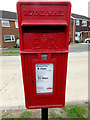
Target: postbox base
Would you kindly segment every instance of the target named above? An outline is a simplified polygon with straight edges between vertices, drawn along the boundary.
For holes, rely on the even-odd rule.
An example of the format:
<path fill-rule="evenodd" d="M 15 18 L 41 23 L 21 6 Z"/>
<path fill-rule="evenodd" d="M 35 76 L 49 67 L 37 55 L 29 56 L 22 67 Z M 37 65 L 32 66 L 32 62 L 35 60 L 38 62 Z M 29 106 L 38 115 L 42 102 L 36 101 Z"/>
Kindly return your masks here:
<path fill-rule="evenodd" d="M 66 106 L 64 105 L 45 105 L 41 106 L 27 106 L 29 107 L 26 106 L 27 109 L 34 109 L 47 108 L 60 108 Z"/>

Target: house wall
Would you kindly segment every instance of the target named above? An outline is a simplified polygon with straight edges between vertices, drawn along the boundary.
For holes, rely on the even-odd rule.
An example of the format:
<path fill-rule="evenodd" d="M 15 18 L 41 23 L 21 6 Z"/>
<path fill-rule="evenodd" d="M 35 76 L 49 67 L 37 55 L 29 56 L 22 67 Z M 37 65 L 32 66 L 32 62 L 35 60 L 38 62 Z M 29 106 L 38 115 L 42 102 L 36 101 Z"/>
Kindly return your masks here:
<path fill-rule="evenodd" d="M 90 21 L 87 23 L 89 24 L 88 31 L 88 38 L 90 38 Z"/>
<path fill-rule="evenodd" d="M 75 21 L 72 17 L 71 19 L 70 30 L 70 42 L 74 42 L 75 36 L 75 28 L 76 30 L 75 25 Z"/>
<path fill-rule="evenodd" d="M 88 33 L 88 38 L 90 38 L 90 30 Z"/>
<path fill-rule="evenodd" d="M 70 37 L 70 42 L 73 42 L 73 19 L 71 18 L 70 30 L 70 34 L 69 39 Z"/>
<path fill-rule="evenodd" d="M 82 38 L 85 38 L 83 39 L 88 38 L 88 32 L 82 32 Z"/>
<path fill-rule="evenodd" d="M 82 26 L 82 20 L 80 20 L 80 25 L 78 26 L 76 26 L 76 32 L 81 32 L 82 34 L 82 38 L 85 38 L 83 39 L 90 37 L 90 33 L 89 30 L 90 32 L 90 28 L 89 25 L 90 27 L 90 22 L 88 20 L 87 22 L 87 26 L 85 27 L 86 26 Z"/>
<path fill-rule="evenodd" d="M 80 20 L 80 25 L 78 26 L 76 26 L 76 32 L 87 31 L 88 31 L 88 28 L 89 22 L 88 22 L 86 27 L 82 26 L 82 20 Z"/>
<path fill-rule="evenodd" d="M 88 20 L 87 27 L 87 32 L 82 32 L 82 38 L 90 38 L 90 22 Z"/>
<path fill-rule="evenodd" d="M 3 48 L 16 45 L 16 40 L 19 38 L 18 33 L 18 28 L 15 27 L 15 21 L 9 21 L 10 25 L 10 27 L 2 27 L 2 46 Z M 14 35 L 15 37 L 15 41 L 5 42 L 4 39 L 4 35 Z"/>

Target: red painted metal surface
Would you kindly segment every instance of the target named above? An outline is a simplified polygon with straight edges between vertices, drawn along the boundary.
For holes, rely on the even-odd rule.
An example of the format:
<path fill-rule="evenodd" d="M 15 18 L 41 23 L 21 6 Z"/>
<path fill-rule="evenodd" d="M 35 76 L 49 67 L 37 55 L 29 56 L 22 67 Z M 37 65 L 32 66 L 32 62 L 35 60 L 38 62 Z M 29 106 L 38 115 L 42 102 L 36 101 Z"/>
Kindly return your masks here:
<path fill-rule="evenodd" d="M 46 108 L 63 107 L 65 104 L 65 92 L 66 84 L 67 64 L 68 54 L 69 36 L 70 22 L 71 10 L 71 6 L 70 2 L 66 1 L 61 1 L 57 2 L 51 1 L 52 2 L 47 1 L 43 2 L 37 1 L 32 2 L 28 0 L 29 1 L 22 1 L 24 0 L 17 2 L 17 12 L 19 28 L 20 44 L 20 49 L 22 65 L 23 79 L 24 86 L 25 96 L 26 107 L 29 109 L 34 108 Z M 38 64 L 53 64 L 53 93 L 46 93 L 38 94 L 36 91 L 36 76 L 35 65 Z M 44 60 L 40 59 L 43 53 L 48 55 L 48 59 Z M 52 88 L 48 87 L 47 89 L 52 89 Z"/>

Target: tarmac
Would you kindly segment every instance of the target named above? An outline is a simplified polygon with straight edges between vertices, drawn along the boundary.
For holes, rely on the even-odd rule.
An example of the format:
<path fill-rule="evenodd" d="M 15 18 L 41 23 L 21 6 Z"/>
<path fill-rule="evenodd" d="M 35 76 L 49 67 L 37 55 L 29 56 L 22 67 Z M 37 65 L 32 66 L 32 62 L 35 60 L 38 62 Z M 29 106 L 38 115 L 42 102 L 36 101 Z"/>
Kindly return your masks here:
<path fill-rule="evenodd" d="M 0 91 L 0 110 L 4 110 L 19 109 L 25 109 L 25 101 L 24 94 L 23 81 L 22 76 L 21 61 L 20 56 L 0 56 Z M 69 57 L 68 68 L 67 76 L 66 93 L 66 104 L 82 104 L 86 102 L 88 102 L 88 63 L 90 59 L 88 61 L 88 52 L 76 52 L 72 53 L 69 53 Z"/>

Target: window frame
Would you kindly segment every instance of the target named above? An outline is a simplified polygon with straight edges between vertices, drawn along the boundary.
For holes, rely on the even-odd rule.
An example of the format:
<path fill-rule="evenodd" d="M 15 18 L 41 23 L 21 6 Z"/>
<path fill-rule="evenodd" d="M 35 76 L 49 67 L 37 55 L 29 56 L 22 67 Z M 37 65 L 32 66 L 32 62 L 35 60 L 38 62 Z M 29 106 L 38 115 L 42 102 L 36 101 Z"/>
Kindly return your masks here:
<path fill-rule="evenodd" d="M 7 42 L 14 42 L 15 40 L 15 36 L 13 35 L 9 35 L 4 35 L 4 41 Z M 10 36 L 11 40 L 10 41 L 6 41 L 5 38 L 6 36 Z M 13 36 L 14 40 L 13 41 L 12 37 Z"/>
<path fill-rule="evenodd" d="M 82 20 L 82 23 L 83 24 L 83 22 L 86 22 L 87 24 L 87 20 Z M 86 24 L 83 25 L 82 26 L 83 27 L 87 27 L 88 24 L 84 25 Z"/>
<path fill-rule="evenodd" d="M 80 21 L 79 19 L 76 19 L 76 26 L 80 26 Z M 79 24 L 77 24 L 77 20 L 78 22 Z"/>
<path fill-rule="evenodd" d="M 9 20 L 1 20 L 2 26 L 2 27 L 10 27 L 10 23 Z M 7 23 L 8 25 L 9 26 L 5 26 L 4 23 L 5 22 L 9 22 Z"/>
<path fill-rule="evenodd" d="M 18 21 L 15 21 L 15 28 L 18 28 Z M 17 24 L 16 25 L 16 23 L 17 23 Z"/>

